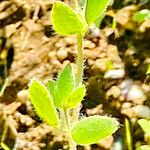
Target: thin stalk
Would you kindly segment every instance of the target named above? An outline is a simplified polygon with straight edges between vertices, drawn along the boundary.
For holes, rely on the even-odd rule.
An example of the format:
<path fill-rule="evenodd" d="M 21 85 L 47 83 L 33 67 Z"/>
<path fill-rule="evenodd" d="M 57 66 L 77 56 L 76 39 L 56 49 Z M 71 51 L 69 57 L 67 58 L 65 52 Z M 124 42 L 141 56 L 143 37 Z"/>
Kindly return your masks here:
<path fill-rule="evenodd" d="M 62 110 L 64 111 L 64 117 L 65 121 L 68 131 L 70 130 L 70 123 L 68 114 L 67 109 Z"/>
<path fill-rule="evenodd" d="M 80 113 L 81 105 L 80 103 L 74 110 L 73 108 L 72 119 L 72 123 L 76 123 L 78 120 L 80 114 L 78 113 Z"/>
<path fill-rule="evenodd" d="M 65 124 L 67 127 L 67 131 L 69 146 L 70 150 L 76 150 L 76 144 L 72 138 L 70 130 L 70 124 L 68 111 L 69 110 L 65 109 L 64 108 L 63 113 Z"/>
<path fill-rule="evenodd" d="M 132 145 L 132 139 L 130 125 L 129 121 L 126 117 L 125 119 L 125 123 L 126 137 L 126 141 L 128 149 L 129 150 L 133 150 Z"/>
<path fill-rule="evenodd" d="M 83 76 L 84 64 L 84 60 L 83 47 L 84 49 L 83 44 L 83 35 L 82 34 L 78 34 L 77 36 L 78 48 L 78 52 L 76 64 L 77 64 L 77 83 L 78 85 L 82 84 L 83 80 Z"/>
<path fill-rule="evenodd" d="M 58 110 L 60 111 L 60 116 L 61 122 L 60 131 L 65 131 L 65 133 L 68 129 L 67 124 L 66 126 L 66 121 L 64 111 L 63 109 Z"/>
<path fill-rule="evenodd" d="M 78 34 L 77 37 L 78 51 L 76 63 L 77 65 L 77 75 L 76 77 L 77 85 L 81 85 L 83 81 L 83 77 L 84 65 L 84 59 L 83 48 L 84 50 L 83 43 L 83 36 L 82 34 Z M 77 108 L 73 110 L 72 120 L 73 122 L 77 122 L 78 120 L 78 119 L 80 108 L 81 105 L 80 105 L 78 106 L 77 107 Z"/>

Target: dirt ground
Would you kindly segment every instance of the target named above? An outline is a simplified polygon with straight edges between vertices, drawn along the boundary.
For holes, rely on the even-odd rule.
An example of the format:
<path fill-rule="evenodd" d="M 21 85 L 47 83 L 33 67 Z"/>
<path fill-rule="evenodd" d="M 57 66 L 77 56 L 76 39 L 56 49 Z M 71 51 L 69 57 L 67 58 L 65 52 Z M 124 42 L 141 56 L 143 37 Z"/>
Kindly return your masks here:
<path fill-rule="evenodd" d="M 0 83 L 3 83 L 6 76 L 10 79 L 4 94 L 1 98 L 0 109 L 1 120 L 0 121 L 0 136 L 10 148 L 14 147 L 18 150 L 48 150 L 69 149 L 65 135 L 58 134 L 52 127 L 45 124 L 35 113 L 30 103 L 27 89 L 30 79 L 35 77 L 41 80 L 45 83 L 50 79 L 55 78 L 60 69 L 69 61 L 76 71 L 75 63 L 77 51 L 76 36 L 63 37 L 56 34 L 52 27 L 50 20 L 50 13 L 54 0 L 0 0 Z M 135 12 L 142 9 L 150 9 L 150 4 L 149 0 L 115 0 L 109 8 L 101 25 L 101 30 L 93 25 L 85 37 L 84 48 L 85 63 L 86 67 L 84 73 L 84 80 L 87 86 L 88 93 L 83 102 L 83 106 L 81 110 L 81 116 L 86 115 L 94 115 L 96 114 L 117 117 L 121 125 L 119 130 L 113 135 L 98 143 L 85 148 L 78 145 L 79 150 L 85 149 L 86 150 L 119 150 L 120 145 L 123 150 L 127 150 L 126 137 L 126 130 L 125 119 L 129 120 L 132 140 L 132 145 L 133 149 L 142 144 L 150 144 L 150 139 L 145 138 L 144 134 L 137 122 L 138 118 L 143 118 L 150 119 L 150 85 L 149 76 L 146 75 L 147 66 L 150 62 L 150 30 L 149 21 L 139 24 L 133 21 L 132 17 Z M 115 19 L 117 23 L 116 27 L 112 27 Z"/>

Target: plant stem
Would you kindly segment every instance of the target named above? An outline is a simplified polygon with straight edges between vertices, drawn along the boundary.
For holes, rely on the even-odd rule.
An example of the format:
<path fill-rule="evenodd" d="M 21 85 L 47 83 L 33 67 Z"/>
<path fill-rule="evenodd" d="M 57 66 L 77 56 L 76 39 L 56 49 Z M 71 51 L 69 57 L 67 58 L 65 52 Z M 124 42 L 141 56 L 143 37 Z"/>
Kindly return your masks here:
<path fill-rule="evenodd" d="M 69 110 L 65 109 L 64 108 L 63 113 L 65 124 L 67 127 L 67 133 L 69 144 L 69 149 L 72 150 L 76 150 L 76 144 L 72 138 L 70 130 L 70 124 L 68 111 Z"/>
<path fill-rule="evenodd" d="M 67 130 L 70 130 L 70 124 L 68 114 L 67 109 L 62 110 L 64 111 L 64 117 L 67 128 Z"/>
<path fill-rule="evenodd" d="M 83 47 L 84 49 L 83 44 L 83 36 L 82 34 L 78 34 L 77 36 L 78 48 L 78 52 L 76 64 L 77 64 L 77 78 L 76 76 L 77 84 L 80 85 L 81 85 L 83 81 L 83 76 L 84 64 L 84 60 Z M 63 119 L 62 117 L 62 119 L 65 127 L 67 127 L 67 128 L 69 143 L 70 150 L 76 150 L 76 144 L 72 138 L 70 131 L 70 124 L 69 117 L 67 111 L 67 109 L 63 109 L 65 110 L 61 111 Z M 80 109 L 80 106 L 81 105 L 77 106 L 77 108 L 73 110 L 73 122 L 77 122 L 78 120 L 79 113 Z"/>
<path fill-rule="evenodd" d="M 60 111 L 60 116 L 61 122 L 60 131 L 65 131 L 65 133 L 68 129 L 67 125 L 66 124 L 65 114 L 63 109 L 58 110 Z"/>
<path fill-rule="evenodd" d="M 78 85 L 82 84 L 83 80 L 83 74 L 84 66 L 84 62 L 83 47 L 83 35 L 82 34 L 78 34 L 77 37 L 78 45 L 78 49 L 77 62 L 76 61 L 77 65 L 77 69 L 78 67 L 77 72 L 77 83 Z"/>
<path fill-rule="evenodd" d="M 125 123 L 126 137 L 126 141 L 128 149 L 128 150 L 132 150 L 132 138 L 131 134 L 130 123 L 128 119 L 126 117 L 125 119 Z"/>
<path fill-rule="evenodd" d="M 82 34 L 78 34 L 77 36 L 78 50 L 77 58 L 76 62 L 77 66 L 77 75 L 76 77 L 77 85 L 81 85 L 83 81 L 83 77 L 84 65 L 84 59 L 83 48 L 84 50 L 83 43 L 83 36 Z M 78 120 L 78 119 L 80 108 L 81 105 L 77 106 L 77 108 L 73 110 L 73 114 L 72 116 L 73 122 L 77 122 Z"/>

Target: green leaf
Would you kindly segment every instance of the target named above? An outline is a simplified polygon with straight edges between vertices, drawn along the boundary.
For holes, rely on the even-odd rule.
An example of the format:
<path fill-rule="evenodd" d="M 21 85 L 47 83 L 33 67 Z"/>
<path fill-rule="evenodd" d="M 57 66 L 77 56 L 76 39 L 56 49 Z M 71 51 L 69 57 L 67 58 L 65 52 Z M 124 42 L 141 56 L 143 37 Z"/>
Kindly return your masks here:
<path fill-rule="evenodd" d="M 146 20 L 150 19 L 150 10 L 146 9 L 144 9 L 138 12 L 133 15 L 133 20 L 137 22 L 142 22 Z"/>
<path fill-rule="evenodd" d="M 0 84 L 0 97 L 3 95 L 6 88 L 8 84 L 8 78 L 6 78 L 3 82 L 1 86 Z"/>
<path fill-rule="evenodd" d="M 85 17 L 87 22 L 90 27 L 91 23 L 95 22 L 102 13 L 103 15 L 103 13 L 107 7 L 110 1 L 111 0 L 87 0 L 87 3 Z"/>
<path fill-rule="evenodd" d="M 95 22 L 96 27 L 100 28 L 102 22 L 105 16 L 105 14 L 103 12 L 97 19 Z"/>
<path fill-rule="evenodd" d="M 138 150 L 150 150 L 150 146 L 148 145 L 143 145 L 137 148 L 135 149 Z"/>
<path fill-rule="evenodd" d="M 29 86 L 29 90 L 31 103 L 32 103 L 36 111 L 39 116 L 40 117 L 46 122 L 50 125 L 53 125 L 54 127 L 58 127 L 59 121 L 58 115 L 55 107 L 51 96 L 48 90 L 45 85 L 41 82 L 37 80 L 33 79 L 32 81 L 31 79 L 31 82 Z"/>
<path fill-rule="evenodd" d="M 75 142 L 80 145 L 93 144 L 112 134 L 117 130 L 119 125 L 118 121 L 114 118 L 111 118 L 106 116 L 92 116 L 83 119 L 75 124 L 72 129 L 71 134 L 72 132 L 72 136 Z"/>
<path fill-rule="evenodd" d="M 148 64 L 148 68 L 146 74 L 146 75 L 150 75 L 150 64 Z"/>
<path fill-rule="evenodd" d="M 139 119 L 141 120 L 138 120 L 138 123 L 141 127 L 145 133 L 150 133 L 150 120 L 143 119 Z"/>
<path fill-rule="evenodd" d="M 85 85 L 81 85 L 77 87 L 72 93 L 70 97 L 66 107 L 69 108 L 73 108 L 77 107 L 78 104 L 81 103 L 81 100 L 82 102 L 84 95 L 85 97 L 86 91 Z"/>
<path fill-rule="evenodd" d="M 58 89 L 58 82 L 53 80 L 51 81 L 49 81 L 47 85 L 47 87 L 49 91 L 53 98 L 55 106 L 58 108 L 61 108 L 62 106 L 61 102 L 62 102 L 59 96 Z"/>
<path fill-rule="evenodd" d="M 53 25 L 56 32 L 62 35 L 69 35 L 81 33 L 83 28 L 83 24 L 79 16 L 69 7 L 63 3 L 61 2 L 55 2 L 52 9 L 51 16 L 51 20 Z"/>
<path fill-rule="evenodd" d="M 12 150 L 3 142 L 1 142 L 1 147 L 5 150 Z"/>
<path fill-rule="evenodd" d="M 70 64 L 66 66 L 60 73 L 58 79 L 58 92 L 62 102 L 60 103 L 64 106 L 62 107 L 65 107 L 70 96 L 75 87 L 75 79 L 72 68 L 70 65 Z"/>

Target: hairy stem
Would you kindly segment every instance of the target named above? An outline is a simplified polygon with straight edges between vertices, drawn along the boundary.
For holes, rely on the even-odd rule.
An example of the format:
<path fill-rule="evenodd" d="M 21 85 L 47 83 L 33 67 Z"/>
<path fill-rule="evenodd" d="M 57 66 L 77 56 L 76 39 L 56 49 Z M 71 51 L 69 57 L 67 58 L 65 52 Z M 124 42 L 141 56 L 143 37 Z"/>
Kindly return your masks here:
<path fill-rule="evenodd" d="M 84 62 L 83 47 L 83 35 L 82 34 L 78 34 L 77 37 L 78 45 L 78 49 L 77 62 L 76 61 L 77 65 L 77 69 L 78 67 L 77 74 L 77 83 L 78 85 L 82 84 L 83 80 L 83 74 L 84 66 Z"/>
<path fill-rule="evenodd" d="M 65 114 L 63 109 L 58 110 L 60 111 L 60 115 L 61 123 L 60 129 L 61 131 L 65 131 L 65 133 L 68 129 L 68 125 L 67 127 L 66 121 Z"/>
<path fill-rule="evenodd" d="M 81 85 L 83 81 L 83 77 L 84 65 L 84 59 L 83 48 L 84 50 L 83 43 L 83 36 L 82 34 L 78 34 L 77 36 L 78 48 L 78 52 L 76 64 L 77 64 L 77 73 L 76 80 L 78 85 Z M 79 104 L 74 110 L 73 108 L 72 121 L 73 123 L 78 121 L 80 109 L 81 108 L 81 104 Z"/>
<path fill-rule="evenodd" d="M 77 36 L 78 48 L 77 61 L 76 59 L 77 69 L 77 73 L 76 80 L 78 85 L 81 85 L 83 81 L 83 77 L 84 65 L 84 59 L 83 48 L 84 50 L 83 43 L 83 36 L 82 34 L 78 34 Z M 73 111 L 72 120 L 73 122 L 77 122 L 78 120 L 80 110 L 80 106 L 82 105 L 78 105 L 77 108 L 76 107 Z"/>
<path fill-rule="evenodd" d="M 67 128 L 67 130 L 70 130 L 70 123 L 68 114 L 67 109 L 62 110 L 64 111 L 64 118 Z"/>
<path fill-rule="evenodd" d="M 70 130 L 70 124 L 69 117 L 70 117 L 68 113 L 68 110 L 66 109 L 64 109 L 63 112 L 64 119 L 66 127 L 67 127 L 67 132 L 66 130 L 67 133 L 69 145 L 69 149 L 72 150 L 76 150 L 76 144 L 72 138 Z"/>

